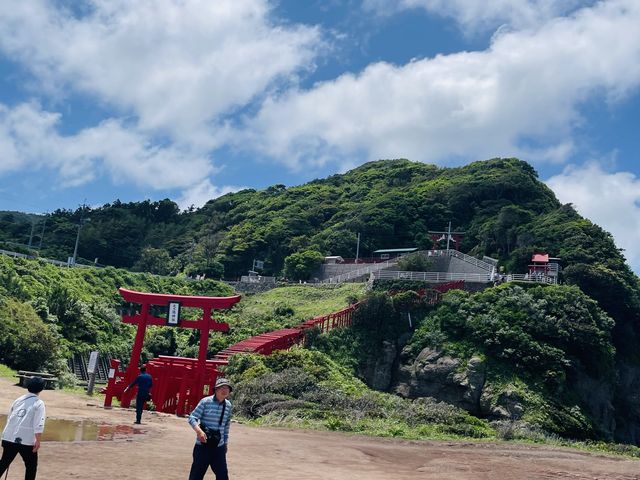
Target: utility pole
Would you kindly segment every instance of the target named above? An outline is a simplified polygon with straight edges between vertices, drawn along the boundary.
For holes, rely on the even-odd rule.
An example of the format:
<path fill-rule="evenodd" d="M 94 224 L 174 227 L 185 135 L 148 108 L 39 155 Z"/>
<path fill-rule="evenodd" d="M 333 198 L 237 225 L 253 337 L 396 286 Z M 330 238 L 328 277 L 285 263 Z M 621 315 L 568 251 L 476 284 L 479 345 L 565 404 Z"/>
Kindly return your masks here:
<path fill-rule="evenodd" d="M 31 224 L 32 222 L 29 238 L 28 247 L 30 250 L 32 246 L 33 232 L 34 234 L 35 223 L 34 219 L 32 218 Z"/>
<path fill-rule="evenodd" d="M 449 249 L 451 237 L 451 222 L 450 220 L 448 225 L 447 240 L 447 252 Z"/>
<path fill-rule="evenodd" d="M 355 262 L 356 264 L 358 263 L 359 255 L 359 251 L 360 237 L 360 233 L 358 233 L 357 236 L 357 246 Z"/>
<path fill-rule="evenodd" d="M 46 214 L 43 220 L 43 221 L 43 223 L 40 238 L 38 249 L 40 251 L 42 246 L 43 238 L 45 230 L 46 222 Z"/>
<path fill-rule="evenodd" d="M 72 259 L 71 265 L 74 266 L 76 265 L 77 253 L 79 242 L 80 234 L 84 221 L 84 217 L 85 203 L 83 203 L 81 211 L 81 215 L 78 227 L 77 235 L 75 243 L 74 251 Z"/>

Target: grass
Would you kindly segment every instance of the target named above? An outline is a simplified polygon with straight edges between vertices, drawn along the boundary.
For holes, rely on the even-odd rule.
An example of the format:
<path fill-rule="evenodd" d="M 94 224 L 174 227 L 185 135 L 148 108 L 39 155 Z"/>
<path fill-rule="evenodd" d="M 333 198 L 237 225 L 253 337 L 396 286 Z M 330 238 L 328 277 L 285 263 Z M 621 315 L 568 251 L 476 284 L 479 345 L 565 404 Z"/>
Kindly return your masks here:
<path fill-rule="evenodd" d="M 243 296 L 242 300 L 229 312 L 220 311 L 214 316 L 221 321 L 229 323 L 231 331 L 229 335 L 224 337 L 225 343 L 230 344 L 258 334 L 299 325 L 306 320 L 317 316 L 329 314 L 348 307 L 350 299 L 359 298 L 364 294 L 364 284 L 350 284 L 318 286 L 306 285 L 298 285 L 279 287 L 260 294 L 250 294 Z"/>
<path fill-rule="evenodd" d="M 0 377 L 10 378 L 14 377 L 17 373 L 17 371 L 12 369 L 6 365 L 0 364 Z"/>
<path fill-rule="evenodd" d="M 304 411 L 289 411 L 285 413 L 271 414 L 255 419 L 241 419 L 243 424 L 273 428 L 308 429 L 322 431 L 334 431 L 348 434 L 390 438 L 399 438 L 407 440 L 442 441 L 467 441 L 480 442 L 495 441 L 497 437 L 480 428 L 475 435 L 464 435 L 453 433 L 449 425 L 427 424 L 416 427 L 411 427 L 404 423 L 382 419 L 362 419 L 355 421 L 340 417 L 316 418 Z"/>
<path fill-rule="evenodd" d="M 293 309 L 295 318 L 301 321 L 317 316 L 328 314 L 345 308 L 348 304 L 348 298 L 362 296 L 364 292 L 364 284 L 352 283 L 345 283 L 337 286 L 329 285 L 324 286 L 296 285 L 276 288 L 257 295 L 246 295 L 239 304 L 243 317 L 253 317 L 271 314 L 278 307 L 287 307 Z"/>

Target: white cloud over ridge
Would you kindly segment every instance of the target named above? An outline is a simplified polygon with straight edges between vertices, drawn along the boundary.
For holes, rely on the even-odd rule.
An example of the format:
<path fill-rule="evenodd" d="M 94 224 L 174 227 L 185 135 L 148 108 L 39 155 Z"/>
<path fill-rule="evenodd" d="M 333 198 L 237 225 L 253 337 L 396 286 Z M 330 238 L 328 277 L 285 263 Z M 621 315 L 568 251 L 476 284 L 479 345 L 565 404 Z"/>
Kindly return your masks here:
<path fill-rule="evenodd" d="M 192 206 L 199 207 L 203 205 L 208 201 L 229 193 L 241 190 L 248 187 L 225 186 L 221 187 L 214 186 L 209 179 L 206 179 L 201 182 L 185 190 L 176 202 L 181 209 L 185 210 Z"/>
<path fill-rule="evenodd" d="M 546 182 L 562 203 L 572 203 L 580 214 L 610 232 L 613 236 L 619 248 L 623 248 L 625 257 L 634 271 L 640 272 L 640 245 L 637 240 L 640 236 L 640 178 L 629 172 L 607 172 L 598 162 L 592 162 L 582 166 L 571 165 L 566 167 L 562 173 L 548 179 Z"/>
<path fill-rule="evenodd" d="M 242 141 L 296 169 L 315 162 L 339 161 L 359 155 L 362 160 L 405 157 L 415 160 L 441 163 L 453 158 L 476 159 L 513 155 L 538 161 L 563 162 L 573 151 L 572 134 L 581 121 L 579 109 L 583 101 L 604 94 L 611 102 L 633 93 L 640 83 L 640 2 L 633 0 L 612 0 L 555 20 L 537 29 L 502 33 L 495 36 L 489 49 L 479 52 L 464 52 L 415 60 L 401 67 L 383 62 L 370 65 L 358 75 L 347 74 L 305 90 L 293 90 L 269 98 L 255 117 L 248 118 Z"/>

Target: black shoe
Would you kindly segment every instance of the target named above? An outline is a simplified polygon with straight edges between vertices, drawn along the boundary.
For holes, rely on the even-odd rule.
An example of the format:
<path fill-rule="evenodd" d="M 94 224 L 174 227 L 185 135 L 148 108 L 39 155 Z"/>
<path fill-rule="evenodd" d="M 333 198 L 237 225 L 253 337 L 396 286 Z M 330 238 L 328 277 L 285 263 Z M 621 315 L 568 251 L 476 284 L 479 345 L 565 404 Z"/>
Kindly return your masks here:
<path fill-rule="evenodd" d="M 141 424 L 141 422 L 137 421 L 135 421 L 134 424 Z"/>

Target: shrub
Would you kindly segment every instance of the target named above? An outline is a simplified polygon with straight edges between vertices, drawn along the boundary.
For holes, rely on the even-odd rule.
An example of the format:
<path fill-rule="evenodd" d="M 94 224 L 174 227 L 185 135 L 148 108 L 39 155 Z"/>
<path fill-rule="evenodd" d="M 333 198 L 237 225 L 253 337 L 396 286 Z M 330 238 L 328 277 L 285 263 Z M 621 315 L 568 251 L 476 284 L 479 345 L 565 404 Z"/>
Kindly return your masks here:
<path fill-rule="evenodd" d="M 398 262 L 398 266 L 399 270 L 406 271 L 424 272 L 429 270 L 433 264 L 426 255 L 422 252 L 417 252 L 405 256 L 401 258 Z"/>
<path fill-rule="evenodd" d="M 438 330 L 451 342 L 471 342 L 478 351 L 485 353 L 487 357 L 511 368 L 515 367 L 530 376 L 557 385 L 564 381 L 567 369 L 578 364 L 586 368 L 588 373 L 597 377 L 609 376 L 613 369 L 613 357 L 614 351 L 611 341 L 612 320 L 589 298 L 576 288 L 561 286 L 532 288 L 526 291 L 516 286 L 505 285 L 473 295 L 455 291 L 449 292 L 444 296 L 443 304 L 418 328 L 411 342 L 411 351 L 415 354 L 425 347 L 431 345 L 441 335 L 433 332 Z"/>
<path fill-rule="evenodd" d="M 495 429 L 497 437 L 502 440 L 524 440 L 537 442 L 541 442 L 552 438 L 552 436 L 545 432 L 540 426 L 531 424 L 527 422 L 515 420 L 502 420 L 491 422 L 491 426 Z"/>
<path fill-rule="evenodd" d="M 310 278 L 314 271 L 318 269 L 324 260 L 324 255 L 318 251 L 312 250 L 307 250 L 294 253 L 285 258 L 284 265 L 284 275 L 291 280 L 307 280 Z"/>
<path fill-rule="evenodd" d="M 6 299 L 0 303 L 0 363 L 4 363 L 13 368 L 34 371 L 39 371 L 52 367 L 59 355 L 59 339 L 52 326 L 45 324 L 30 305 L 11 299 Z"/>

